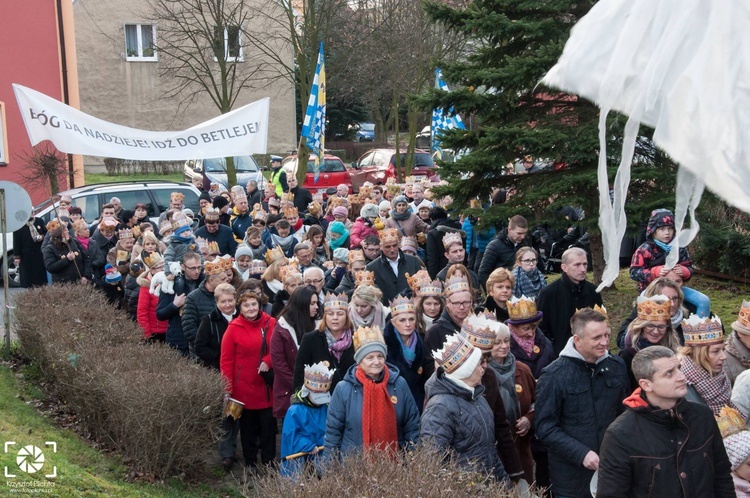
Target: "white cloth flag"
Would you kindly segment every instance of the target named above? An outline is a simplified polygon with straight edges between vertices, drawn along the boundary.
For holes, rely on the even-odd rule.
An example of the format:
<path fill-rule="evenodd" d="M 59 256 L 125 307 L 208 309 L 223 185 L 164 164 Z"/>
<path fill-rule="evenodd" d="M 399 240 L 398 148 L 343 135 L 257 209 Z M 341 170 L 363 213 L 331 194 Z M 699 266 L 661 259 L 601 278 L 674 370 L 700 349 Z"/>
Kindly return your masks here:
<path fill-rule="evenodd" d="M 244 106 L 183 131 L 171 131 L 157 132 L 136 129 L 111 123 L 89 115 L 34 90 L 17 84 L 13 84 L 15 94 L 32 146 L 49 139 L 58 150 L 66 153 L 136 160 L 179 160 L 213 158 L 266 153 L 270 104 L 268 97 Z"/>

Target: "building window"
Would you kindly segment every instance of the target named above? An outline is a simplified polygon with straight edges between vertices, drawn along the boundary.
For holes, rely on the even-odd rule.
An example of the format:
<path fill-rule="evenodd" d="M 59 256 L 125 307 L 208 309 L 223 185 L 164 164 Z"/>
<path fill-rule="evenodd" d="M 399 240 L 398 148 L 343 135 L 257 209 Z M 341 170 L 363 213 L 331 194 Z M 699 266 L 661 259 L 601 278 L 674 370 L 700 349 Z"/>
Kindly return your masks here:
<path fill-rule="evenodd" d="M 243 62 L 243 50 L 241 40 L 241 30 L 240 26 L 226 26 L 223 31 L 216 27 L 214 33 L 215 53 L 224 53 L 224 60 L 228 62 Z M 218 60 L 215 56 L 213 60 Z"/>
<path fill-rule="evenodd" d="M 155 42 L 155 26 L 150 24 L 125 24 L 126 51 L 126 61 L 157 61 L 157 56 Z"/>

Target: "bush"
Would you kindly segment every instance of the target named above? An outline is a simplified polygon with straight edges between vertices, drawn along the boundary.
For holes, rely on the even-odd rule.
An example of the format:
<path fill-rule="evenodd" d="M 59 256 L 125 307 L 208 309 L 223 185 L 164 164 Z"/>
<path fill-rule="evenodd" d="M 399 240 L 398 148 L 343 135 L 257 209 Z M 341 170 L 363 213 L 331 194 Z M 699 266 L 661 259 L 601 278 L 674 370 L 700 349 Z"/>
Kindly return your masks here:
<path fill-rule="evenodd" d="M 445 453 L 419 446 L 416 450 L 399 454 L 395 461 L 384 454 L 372 452 L 366 455 L 359 453 L 349 455 L 341 460 L 327 460 L 322 476 L 309 474 L 294 481 L 283 477 L 277 472 L 270 473 L 267 477 L 250 481 L 244 485 L 243 496 L 262 496 L 266 498 L 284 498 L 338 496 L 362 497 L 369 496 L 401 498 L 412 497 L 461 496 L 495 498 L 509 498 L 523 495 L 500 485 L 491 478 L 483 474 L 461 467 Z"/>
<path fill-rule="evenodd" d="M 698 217 L 700 225 L 700 231 L 694 242 L 689 247 L 692 261 L 698 267 L 704 270 L 718 272 L 750 280 L 750 215 L 728 206 L 714 197 L 707 194 L 704 198 Z"/>
<path fill-rule="evenodd" d="M 178 161 L 148 161 L 128 160 L 116 158 L 104 158 L 104 164 L 108 175 L 113 176 L 136 174 L 168 174 L 181 172 L 183 167 L 183 163 Z"/>
<path fill-rule="evenodd" d="M 213 432 L 219 426 L 224 388 L 220 374 L 187 361 L 163 345 L 143 345 L 139 341 L 143 334 L 125 314 L 108 304 L 105 297 L 88 286 L 67 284 L 32 289 L 17 295 L 14 320 L 22 352 L 38 365 L 43 375 L 95 438 L 119 452 L 140 471 L 160 477 L 194 469 L 203 463 L 215 440 Z"/>

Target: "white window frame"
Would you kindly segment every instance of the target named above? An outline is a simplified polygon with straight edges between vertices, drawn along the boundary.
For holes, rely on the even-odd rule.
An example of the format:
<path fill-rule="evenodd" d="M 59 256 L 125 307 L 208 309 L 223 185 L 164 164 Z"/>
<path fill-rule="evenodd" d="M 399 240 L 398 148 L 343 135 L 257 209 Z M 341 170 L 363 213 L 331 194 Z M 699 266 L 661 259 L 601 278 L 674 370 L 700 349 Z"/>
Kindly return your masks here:
<path fill-rule="evenodd" d="M 147 23 L 125 23 L 123 28 L 125 35 L 125 55 L 126 61 L 133 62 L 154 62 L 158 61 L 158 52 L 156 46 L 157 32 L 157 28 L 155 24 Z M 153 56 L 143 56 L 143 52 L 144 48 L 142 36 L 142 26 L 151 26 L 154 48 L 154 52 Z M 132 56 L 128 54 L 127 31 L 127 26 L 137 26 L 136 32 L 138 51 L 138 55 Z"/>
<path fill-rule="evenodd" d="M 242 26 L 235 26 L 239 29 L 237 35 L 238 39 L 239 55 L 236 57 L 230 57 L 228 53 L 229 51 L 229 38 L 228 27 L 224 28 L 223 44 L 224 52 L 224 60 L 227 62 L 244 62 L 244 52 L 242 42 Z M 218 63 L 218 59 L 214 56 L 214 61 Z"/>

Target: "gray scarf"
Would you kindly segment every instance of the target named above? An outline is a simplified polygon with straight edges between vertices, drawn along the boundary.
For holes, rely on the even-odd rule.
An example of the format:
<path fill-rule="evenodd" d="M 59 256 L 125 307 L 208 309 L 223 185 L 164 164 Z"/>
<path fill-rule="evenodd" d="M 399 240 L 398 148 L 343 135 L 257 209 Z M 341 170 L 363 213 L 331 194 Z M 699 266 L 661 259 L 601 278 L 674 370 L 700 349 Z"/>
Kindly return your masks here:
<path fill-rule="evenodd" d="M 672 328 L 676 330 L 681 324 L 683 319 L 683 313 L 682 308 L 678 308 L 677 312 L 671 317 L 671 320 Z"/>
<path fill-rule="evenodd" d="M 516 359 L 510 352 L 505 359 L 504 363 L 500 364 L 494 357 L 489 364 L 493 369 L 498 380 L 500 393 L 506 411 L 506 415 L 511 428 L 515 427 L 516 420 L 520 417 L 520 405 L 515 388 Z"/>

